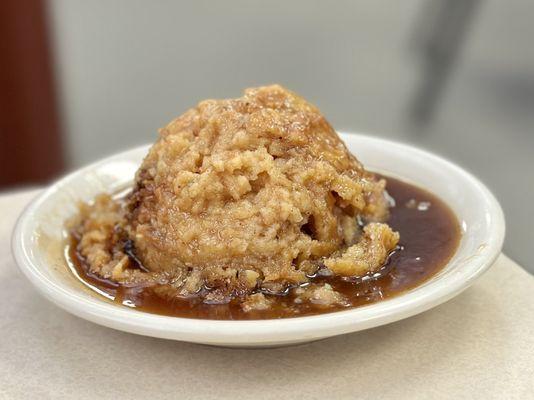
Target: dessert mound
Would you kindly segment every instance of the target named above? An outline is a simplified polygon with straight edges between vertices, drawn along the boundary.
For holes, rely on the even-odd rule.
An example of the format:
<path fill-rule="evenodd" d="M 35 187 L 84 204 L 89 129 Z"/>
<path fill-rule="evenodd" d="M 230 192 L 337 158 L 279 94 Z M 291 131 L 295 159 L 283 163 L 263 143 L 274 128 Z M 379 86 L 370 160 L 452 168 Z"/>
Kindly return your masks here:
<path fill-rule="evenodd" d="M 151 148 L 136 175 L 133 191 L 125 199 L 114 199 L 107 195 L 99 196 L 92 205 L 83 205 L 73 230 L 78 240 L 78 251 L 93 274 L 128 285 L 151 285 L 163 297 L 200 295 L 205 303 L 223 303 L 241 297 L 244 309 L 268 307 L 270 294 L 282 294 L 297 287 L 301 291 L 318 275 L 357 277 L 381 268 L 398 242 L 400 236 L 386 224 L 388 205 L 385 193 L 385 181 L 376 179 L 347 149 L 334 130 L 315 107 L 288 90 L 276 85 L 245 90 L 243 98 L 203 101 L 161 129 L 159 139 Z M 314 285 L 310 285 L 310 293 L 301 295 L 304 300 L 323 295 L 325 303 L 344 301 L 328 287 Z"/>

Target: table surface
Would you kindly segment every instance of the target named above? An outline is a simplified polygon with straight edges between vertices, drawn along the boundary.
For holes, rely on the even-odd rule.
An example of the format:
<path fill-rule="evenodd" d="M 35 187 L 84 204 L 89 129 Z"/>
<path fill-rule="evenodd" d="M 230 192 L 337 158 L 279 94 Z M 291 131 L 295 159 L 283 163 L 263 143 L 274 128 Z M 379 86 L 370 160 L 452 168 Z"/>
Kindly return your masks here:
<path fill-rule="evenodd" d="M 534 399 L 534 278 L 503 254 L 491 269 L 469 289 L 450 301 L 422 314 L 385 326 L 299 346 L 264 350 L 225 349 L 138 336 L 102 327 L 68 314 L 40 296 L 16 267 L 10 252 L 10 236 L 16 217 L 37 191 L 26 191 L 0 196 L 0 398 L 66 398 L 89 399 L 124 398 L 277 399 L 284 398 L 327 399 L 429 399 L 472 398 L 489 399 Z"/>

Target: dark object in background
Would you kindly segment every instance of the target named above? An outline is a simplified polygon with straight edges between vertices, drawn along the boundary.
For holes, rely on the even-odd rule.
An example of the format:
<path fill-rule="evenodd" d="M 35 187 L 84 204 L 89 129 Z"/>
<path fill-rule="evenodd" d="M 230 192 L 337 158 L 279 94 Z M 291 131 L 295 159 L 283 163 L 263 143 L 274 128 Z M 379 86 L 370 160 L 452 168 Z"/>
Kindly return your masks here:
<path fill-rule="evenodd" d="M 416 33 L 414 39 L 415 47 L 422 64 L 422 79 L 411 105 L 410 116 L 412 121 L 418 125 L 424 125 L 431 120 L 438 106 L 450 76 L 454 69 L 459 59 L 461 48 L 464 43 L 472 21 L 479 8 L 480 0 L 435 0 L 425 3 L 416 26 Z"/>
<path fill-rule="evenodd" d="M 42 182 L 55 176 L 62 171 L 64 164 L 57 106 L 55 97 L 52 67 L 46 23 L 45 4 L 38 0 L 2 0 L 0 4 L 0 188 L 17 185 Z"/>

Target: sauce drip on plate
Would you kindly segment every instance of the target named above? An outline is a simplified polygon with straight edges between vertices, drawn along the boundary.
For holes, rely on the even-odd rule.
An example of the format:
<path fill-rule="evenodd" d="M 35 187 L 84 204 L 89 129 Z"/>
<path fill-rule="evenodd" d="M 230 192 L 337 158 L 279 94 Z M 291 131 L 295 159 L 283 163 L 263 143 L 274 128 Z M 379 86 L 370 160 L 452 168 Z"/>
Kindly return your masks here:
<path fill-rule="evenodd" d="M 146 312 L 170 316 L 206 319 L 235 320 L 254 319 L 271 319 L 304 316 L 343 310 L 372 303 L 398 295 L 423 283 L 442 269 L 453 255 L 458 245 L 461 235 L 457 218 L 446 204 L 434 195 L 415 186 L 387 176 L 387 190 L 395 204 L 390 210 L 390 216 L 387 222 L 392 228 L 400 233 L 400 243 L 380 271 L 357 279 L 345 279 L 337 277 L 316 276 L 313 283 L 328 283 L 335 290 L 343 294 L 348 300 L 347 305 L 326 307 L 308 302 L 297 303 L 291 290 L 284 295 L 270 296 L 274 301 L 272 307 L 267 310 L 243 311 L 237 298 L 226 304 L 206 304 L 198 297 L 168 300 L 156 295 L 150 287 L 126 287 L 109 280 L 103 279 L 89 272 L 83 260 L 76 251 L 76 239 L 71 237 L 66 250 L 67 261 L 73 273 L 87 286 L 116 303 Z"/>

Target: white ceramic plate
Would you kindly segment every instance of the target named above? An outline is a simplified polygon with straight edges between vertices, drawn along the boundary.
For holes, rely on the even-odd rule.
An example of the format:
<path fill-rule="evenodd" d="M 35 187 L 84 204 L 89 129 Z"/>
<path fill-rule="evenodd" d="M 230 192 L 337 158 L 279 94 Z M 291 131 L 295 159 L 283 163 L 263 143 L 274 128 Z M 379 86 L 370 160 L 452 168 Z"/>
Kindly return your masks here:
<path fill-rule="evenodd" d="M 144 146 L 110 157 L 70 174 L 47 189 L 27 207 L 19 219 L 13 235 L 13 252 L 20 269 L 43 295 L 64 309 L 80 317 L 108 327 L 148 336 L 221 346 L 260 347 L 295 344 L 357 331 L 393 322 L 422 312 L 448 300 L 469 286 L 490 267 L 501 251 L 505 229 L 503 213 L 495 198 L 484 185 L 471 175 L 448 161 L 416 148 L 393 142 L 356 134 L 341 134 L 347 146 L 369 169 L 398 177 L 435 193 L 452 208 L 461 223 L 462 237 L 457 252 L 444 269 L 425 283 L 397 297 L 355 309 L 313 316 L 277 320 L 231 321 L 199 320 L 155 315 L 116 305 L 83 286 L 68 270 L 63 254 L 65 220 L 76 212 L 78 200 L 89 201 L 100 192 L 113 192 L 131 184 L 135 171 L 149 148 Z"/>

